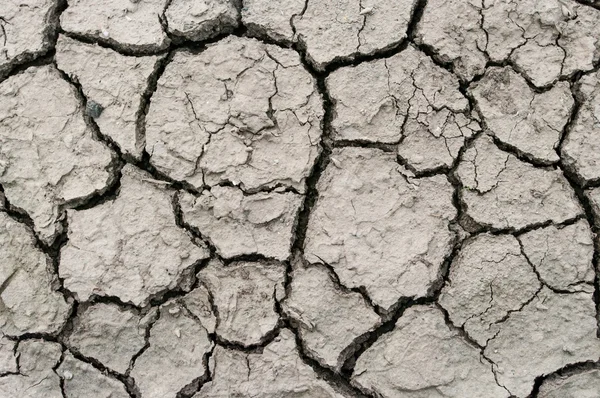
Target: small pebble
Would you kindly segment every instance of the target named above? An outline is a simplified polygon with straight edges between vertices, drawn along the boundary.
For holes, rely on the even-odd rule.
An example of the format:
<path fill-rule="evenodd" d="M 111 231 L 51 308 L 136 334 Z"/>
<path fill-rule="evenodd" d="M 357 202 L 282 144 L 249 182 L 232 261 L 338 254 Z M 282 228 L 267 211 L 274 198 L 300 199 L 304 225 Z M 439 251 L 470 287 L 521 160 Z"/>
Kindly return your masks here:
<path fill-rule="evenodd" d="M 90 100 L 89 102 L 88 100 L 86 107 L 86 111 L 87 115 L 88 115 L 94 119 L 98 118 L 102 113 L 104 109 L 101 105 L 95 102 Z"/>

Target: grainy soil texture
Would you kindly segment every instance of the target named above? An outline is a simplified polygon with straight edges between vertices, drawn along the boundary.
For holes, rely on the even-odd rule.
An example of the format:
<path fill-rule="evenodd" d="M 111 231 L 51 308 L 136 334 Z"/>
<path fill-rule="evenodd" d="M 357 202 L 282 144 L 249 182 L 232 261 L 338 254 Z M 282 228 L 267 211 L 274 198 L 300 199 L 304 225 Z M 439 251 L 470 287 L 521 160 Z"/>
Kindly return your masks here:
<path fill-rule="evenodd" d="M 600 0 L 0 0 L 0 398 L 600 398 Z"/>

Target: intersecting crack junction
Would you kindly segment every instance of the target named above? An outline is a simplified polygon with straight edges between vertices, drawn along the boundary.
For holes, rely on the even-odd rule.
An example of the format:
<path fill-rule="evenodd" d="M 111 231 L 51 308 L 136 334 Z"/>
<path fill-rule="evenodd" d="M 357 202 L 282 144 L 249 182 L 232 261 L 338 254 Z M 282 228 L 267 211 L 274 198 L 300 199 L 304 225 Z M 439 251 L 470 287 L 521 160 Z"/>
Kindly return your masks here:
<path fill-rule="evenodd" d="M 1 0 L 0 5 L 0 398 L 600 398 L 600 0 Z"/>

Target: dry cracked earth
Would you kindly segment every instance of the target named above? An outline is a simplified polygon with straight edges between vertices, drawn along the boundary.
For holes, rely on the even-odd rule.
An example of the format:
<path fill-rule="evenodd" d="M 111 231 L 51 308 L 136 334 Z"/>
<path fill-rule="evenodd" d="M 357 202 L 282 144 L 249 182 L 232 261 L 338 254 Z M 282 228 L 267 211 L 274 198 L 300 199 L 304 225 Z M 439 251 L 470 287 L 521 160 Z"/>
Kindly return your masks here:
<path fill-rule="evenodd" d="M 201 398 L 205 397 L 404 398 L 600 398 L 599 281 L 600 231 L 600 2 L 592 0 L 94 0 L 3 0 L 0 4 L 0 398 Z"/>

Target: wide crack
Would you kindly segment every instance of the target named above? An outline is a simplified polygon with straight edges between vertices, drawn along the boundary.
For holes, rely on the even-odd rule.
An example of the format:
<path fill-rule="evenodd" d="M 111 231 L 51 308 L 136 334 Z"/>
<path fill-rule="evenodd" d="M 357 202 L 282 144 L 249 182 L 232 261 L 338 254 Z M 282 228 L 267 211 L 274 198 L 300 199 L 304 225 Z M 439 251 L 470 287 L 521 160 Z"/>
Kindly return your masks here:
<path fill-rule="evenodd" d="M 303 250 L 310 214 L 319 198 L 317 184 L 326 167 L 332 162 L 331 155 L 332 148 L 354 146 L 394 151 L 394 146 L 360 141 L 331 141 L 331 123 L 334 117 L 333 102 L 325 84 L 326 77 L 337 69 L 375 60 L 388 58 L 401 52 L 411 43 L 433 59 L 435 64 L 454 74 L 453 65 L 440 61 L 441 57 L 429 46 L 414 44 L 416 28 L 426 6 L 426 0 L 419 0 L 413 12 L 405 40 L 388 48 L 365 55 L 361 54 L 345 59 L 338 59 L 328 64 L 324 71 L 317 71 L 312 64 L 301 41 L 291 44 L 260 37 L 263 42 L 293 49 L 299 53 L 304 66 L 316 80 L 318 89 L 322 97 L 325 113 L 322 123 L 321 151 L 306 182 L 306 194 L 300 211 L 292 245 L 293 256 L 303 256 Z M 406 309 L 415 305 L 436 303 L 442 288 L 448 279 L 449 267 L 461 248 L 458 241 L 442 269 L 440 281 L 430 297 L 414 300 L 401 300 L 390 314 L 385 315 L 385 322 L 375 331 L 359 337 L 360 342 L 351 342 L 341 374 L 337 374 L 323 367 L 307 353 L 294 322 L 285 315 L 279 302 L 275 302 L 280 318 L 280 324 L 269 337 L 256 346 L 244 347 L 214 337 L 216 343 L 230 349 L 256 351 L 267 345 L 278 335 L 280 328 L 285 327 L 293 331 L 301 358 L 328 382 L 353 396 L 365 396 L 349 383 L 355 362 L 362 353 L 383 335 L 391 331 Z M 60 14 L 68 5 L 62 0 L 58 3 L 50 46 L 44 54 L 29 58 L 12 67 L 6 78 L 31 67 L 54 63 L 54 48 L 58 32 L 86 43 L 94 43 L 128 56 L 167 55 L 158 64 L 148 81 L 137 116 L 137 138 L 140 143 L 145 142 L 145 119 L 151 99 L 156 90 L 158 80 L 172 57 L 174 50 L 184 48 L 196 52 L 202 51 L 208 44 L 215 43 L 231 35 L 246 36 L 249 30 L 241 24 L 235 31 L 201 42 L 180 40 L 163 49 L 138 48 L 123 46 L 116 42 L 63 32 L 57 27 Z M 148 172 L 158 181 L 163 182 L 175 190 L 184 190 L 196 194 L 200 192 L 184 182 L 172 180 L 152 166 L 146 151 L 139 161 L 123 155 L 116 144 L 103 134 L 90 116 L 85 119 L 100 140 L 116 154 L 113 182 L 104 190 L 70 205 L 77 209 L 87 209 L 115 198 L 120 188 L 120 169 L 128 162 Z M 594 232 L 598 233 L 600 220 L 595 220 L 590 204 L 584 193 L 585 187 L 577 176 L 560 161 L 558 165 L 573 189 Z M 465 151 L 479 134 L 465 141 L 451 168 L 438 169 L 430 175 L 445 173 L 456 190 L 452 200 L 461 221 L 465 215 L 465 208 L 460 198 L 461 185 L 455 175 L 456 169 Z M 129 395 L 134 398 L 141 397 L 130 377 L 113 372 L 100 363 L 71 350 L 76 358 L 85 362 L 125 384 Z M 565 366 L 552 374 L 538 377 L 531 397 L 536 397 L 541 383 L 551 377 L 600 367 L 599 362 L 584 362 Z M 65 229 L 50 246 L 37 242 L 40 249 L 50 256 L 57 278 L 61 247 L 68 241 L 66 220 Z M 177 394 L 177 398 L 188 398 L 195 394 L 212 376 L 208 370 L 208 360 L 212 354 L 212 350 L 204 358 L 208 375 L 195 380 Z M 180 209 L 174 209 L 179 226 L 191 232 L 208 246 L 212 258 L 218 258 L 216 248 L 200 232 L 183 223 Z M 596 238 L 593 264 L 596 271 L 594 300 L 600 309 L 600 276 L 599 263 L 600 243 Z M 14 219 L 32 228 L 34 222 L 15 205 L 6 201 L 5 211 Z M 547 167 L 548 165 L 526 156 L 514 148 L 495 141 L 499 148 L 536 167 Z M 576 95 L 575 105 L 570 119 L 563 131 L 557 150 L 560 156 L 562 146 L 581 105 Z M 185 295 L 188 291 L 176 289 L 152 300 L 151 306 L 156 307 L 171 299 Z M 484 72 L 468 82 L 461 82 L 461 91 L 469 101 L 471 110 L 476 110 L 477 104 L 467 92 L 469 85 L 483 78 Z M 505 233 L 519 234 L 547 226 L 546 222 L 519 230 L 488 230 L 494 234 Z M 80 101 L 85 108 L 87 101 L 79 84 L 71 80 L 63 72 L 63 77 L 76 88 Z M 55 336 L 41 335 L 26 335 L 19 339 L 39 338 L 49 341 L 58 341 Z M 122 306 L 126 305 L 117 299 L 97 297 L 92 302 L 109 302 Z M 471 341 L 464 331 L 450 323 L 447 312 L 443 311 L 451 328 L 457 330 L 465 340 Z M 584 75 L 580 73 L 559 80 L 569 80 L 573 86 Z M 288 290 L 291 280 L 291 263 L 287 261 L 286 284 Z M 485 67 L 512 65 L 509 61 L 498 63 L 489 61 Z M 70 300 L 74 300 L 72 294 L 64 289 L 61 280 L 59 290 Z M 295 36 L 294 18 L 305 12 L 308 0 L 301 13 L 293 15 L 290 21 Z M 76 301 L 67 324 L 71 323 L 76 315 L 77 305 Z M 205 260 L 193 267 L 194 274 L 210 260 Z M 264 258 L 249 256 L 238 260 L 258 261 Z M 135 361 L 146 349 L 141 350 L 132 360 L 128 375 Z M 574 0 L 579 3 L 599 9 L 600 6 Z M 343 289 L 334 272 L 332 280 Z M 146 329 L 146 348 L 148 344 L 150 325 Z M 577 218 L 563 223 L 568 226 L 581 218 Z M 536 92 L 550 88 L 535 88 Z M 195 279 L 192 288 L 199 284 Z M 64 353 L 68 348 L 62 343 Z M 600 324 L 600 311 L 597 316 Z M 366 300 L 364 292 L 359 291 Z"/>

